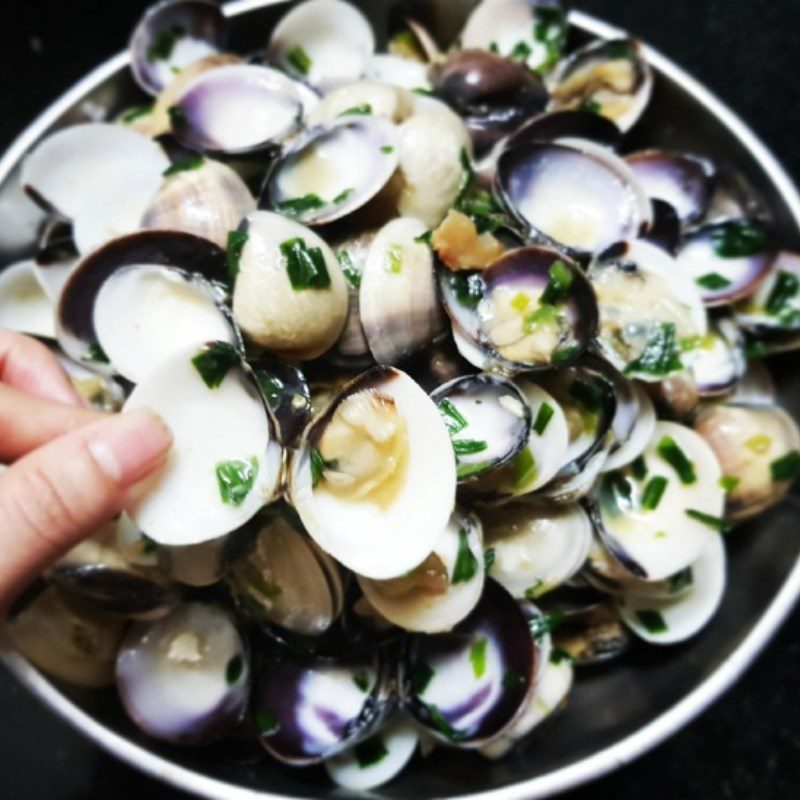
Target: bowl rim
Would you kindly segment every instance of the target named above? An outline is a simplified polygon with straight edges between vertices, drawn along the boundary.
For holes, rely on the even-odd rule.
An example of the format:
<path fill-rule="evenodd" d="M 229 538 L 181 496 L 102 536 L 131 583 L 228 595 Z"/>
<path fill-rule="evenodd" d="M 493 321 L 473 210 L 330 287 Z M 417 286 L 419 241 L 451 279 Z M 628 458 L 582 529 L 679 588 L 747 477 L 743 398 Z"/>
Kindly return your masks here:
<path fill-rule="evenodd" d="M 635 760 L 667 739 L 702 713 L 743 675 L 780 627 L 800 595 L 800 557 L 772 601 L 745 638 L 707 678 L 672 707 L 638 730 L 590 756 L 552 771 L 504 787 L 461 795 L 470 800 L 531 800 L 548 797 L 595 780 Z M 74 704 L 14 649 L 6 635 L 0 631 L 0 659 L 32 694 L 101 748 L 135 768 L 174 787 L 211 800 L 291 800 L 291 796 L 239 786 L 203 775 L 156 754 L 112 731 Z M 800 195 L 793 181 L 767 146 L 731 108 L 680 66 L 648 44 L 643 44 L 645 57 L 656 70 L 678 84 L 702 104 L 746 147 L 780 194 L 795 223 L 800 230 Z M 5 182 L 27 152 L 62 115 L 89 93 L 129 64 L 129 53 L 124 50 L 97 66 L 40 113 L 11 144 L 0 159 L 0 186 Z M 606 39 L 629 36 L 625 30 L 583 12 L 570 10 L 569 24 Z M 222 7 L 226 17 L 235 17 L 288 0 L 236 0 Z"/>

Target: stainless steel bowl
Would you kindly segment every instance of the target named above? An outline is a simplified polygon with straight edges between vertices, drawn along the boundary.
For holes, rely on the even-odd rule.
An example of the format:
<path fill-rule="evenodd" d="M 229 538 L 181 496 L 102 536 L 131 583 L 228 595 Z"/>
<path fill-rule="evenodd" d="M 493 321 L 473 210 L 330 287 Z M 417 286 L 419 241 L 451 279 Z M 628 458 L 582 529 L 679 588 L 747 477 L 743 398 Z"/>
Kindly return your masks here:
<path fill-rule="evenodd" d="M 496 764 L 471 754 L 443 751 L 417 762 L 392 784 L 371 797 L 406 797 L 541 798 L 588 781 L 640 756 L 697 716 L 743 673 L 787 615 L 800 593 L 800 541 L 796 535 L 797 495 L 729 539 L 730 578 L 723 606 L 710 627 L 694 640 L 671 649 L 637 648 L 624 662 L 581 674 L 567 710 L 517 753 Z M 231 742 L 217 748 L 199 750 L 170 748 L 147 739 L 124 716 L 113 692 L 82 692 L 53 684 L 5 645 L 0 655 L 25 685 L 47 705 L 105 749 L 152 776 L 199 795 L 220 800 L 303 797 L 346 796 L 341 790 L 333 790 L 321 770 L 291 770 L 266 761 L 252 742 Z M 634 134 L 635 142 L 694 151 L 741 169 L 760 193 L 773 218 L 779 237 L 789 246 L 800 247 L 800 197 L 786 173 L 748 127 L 704 87 L 664 56 L 648 47 L 647 54 L 658 75 L 652 107 Z M 15 142 L 0 161 L 0 264 L 31 252 L 41 215 L 18 189 L 18 169 L 23 155 L 42 137 L 54 129 L 99 114 L 115 113 L 139 97 L 127 69 L 127 54 L 120 54 L 96 69 L 50 107 Z M 237 51 L 256 51 L 267 41 L 267 32 L 287 5 L 273 0 L 238 0 L 224 9 L 232 21 L 232 41 Z M 444 38 L 455 35 L 473 0 L 429 0 L 426 10 Z M 796 416 L 800 415 L 800 373 L 785 359 L 774 364 L 782 403 Z M 616 35 L 620 31 L 583 13 L 571 14 L 575 35 Z M 385 30 L 391 1 L 360 0 L 359 4 L 380 31 Z"/>

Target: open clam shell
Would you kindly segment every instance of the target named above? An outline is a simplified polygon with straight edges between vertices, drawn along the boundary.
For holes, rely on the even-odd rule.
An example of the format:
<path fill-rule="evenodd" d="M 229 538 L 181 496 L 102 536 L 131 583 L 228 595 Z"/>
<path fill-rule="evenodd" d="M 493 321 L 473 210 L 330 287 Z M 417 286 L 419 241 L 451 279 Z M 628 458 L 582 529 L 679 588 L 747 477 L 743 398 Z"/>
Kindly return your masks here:
<path fill-rule="evenodd" d="M 601 145 L 586 141 L 577 142 L 572 140 L 569 146 L 557 143 L 525 142 L 506 150 L 498 159 L 496 180 L 502 199 L 517 219 L 533 234 L 583 257 L 603 251 L 618 241 L 636 238 L 652 221 L 652 206 L 626 163 Z"/>
<path fill-rule="evenodd" d="M 167 304 L 185 299 L 191 307 L 198 292 L 211 296 L 216 291 L 202 281 L 226 281 L 225 253 L 208 241 L 189 234 L 169 231 L 145 231 L 116 239 L 81 260 L 71 272 L 60 296 L 57 311 L 57 331 L 59 342 L 66 352 L 77 361 L 91 364 L 101 370 L 108 369 L 108 356 L 103 353 L 95 322 L 95 311 L 107 281 L 121 272 L 126 272 L 118 285 L 152 274 L 156 290 L 155 298 Z M 129 298 L 125 292 L 124 299 L 134 317 L 125 317 L 128 323 L 136 325 L 136 302 L 147 298 L 148 281 L 141 288 L 144 292 Z M 170 340 L 185 344 L 180 337 L 181 328 L 177 328 L 178 337 L 166 336 L 156 343 L 155 353 L 169 347 Z M 113 306 L 110 310 L 112 324 L 117 308 Z M 223 337 L 229 338 L 231 329 L 229 324 Z M 195 326 L 187 326 L 184 332 L 189 334 Z M 212 309 L 216 329 L 217 311 Z M 178 295 L 163 290 L 174 288 Z M 174 326 L 176 321 L 170 318 L 169 325 Z"/>
<path fill-rule="evenodd" d="M 347 385 L 308 429 L 291 465 L 290 496 L 308 532 L 322 548 L 357 574 L 374 579 L 396 578 L 419 565 L 431 552 L 451 513 L 455 496 L 456 468 L 448 431 L 432 399 L 405 373 L 389 367 L 375 367 Z"/>
<path fill-rule="evenodd" d="M 489 574 L 516 598 L 533 600 L 559 587 L 577 574 L 584 564 L 592 541 L 593 528 L 587 513 L 577 504 L 561 506 L 519 501 L 484 513 L 485 547 L 493 551 L 495 557 Z"/>
<path fill-rule="evenodd" d="M 603 116 L 584 110 L 565 109 L 558 111 L 549 111 L 533 117 L 508 138 L 504 144 L 505 149 L 528 143 L 568 143 L 575 140 L 590 141 L 615 149 L 621 140 L 622 133 L 615 124 Z"/>
<path fill-rule="evenodd" d="M 218 52 L 224 47 L 227 32 L 223 13 L 215 0 L 163 0 L 147 10 L 135 28 L 130 44 L 131 67 L 134 78 L 141 88 L 155 96 L 170 83 L 177 73 L 201 59 Z"/>
<path fill-rule="evenodd" d="M 659 199 L 669 204 L 676 211 L 681 222 L 686 223 L 696 222 L 704 217 L 710 204 L 713 187 L 713 172 L 709 163 L 692 155 L 658 150 L 644 150 L 626 156 L 627 163 L 633 170 L 642 187 L 651 199 Z"/>
<path fill-rule="evenodd" d="M 588 276 L 597 299 L 600 319 L 598 345 L 602 353 L 624 374 L 646 381 L 660 381 L 669 374 L 684 369 L 680 354 L 687 349 L 693 349 L 707 331 L 707 317 L 700 294 L 690 278 L 683 275 L 674 260 L 663 250 L 645 241 L 637 240 L 615 245 L 593 261 L 589 268 Z"/>
<path fill-rule="evenodd" d="M 670 422 L 658 422 L 653 436 L 640 461 L 620 471 L 607 473 L 594 492 L 593 517 L 604 546 L 634 576 L 650 581 L 659 580 L 679 572 L 697 559 L 722 524 L 725 495 L 720 482 L 723 473 L 715 453 L 702 437 L 689 428 Z"/>
<path fill-rule="evenodd" d="M 429 246 L 420 239 L 428 230 L 420 220 L 401 217 L 390 222 L 377 233 L 370 246 L 361 276 L 359 296 L 360 317 L 365 338 L 374 359 L 378 364 L 393 365 L 399 364 L 430 343 L 443 331 L 443 317 L 437 296 L 433 254 Z"/>
<path fill-rule="evenodd" d="M 267 60 L 321 91 L 326 91 L 359 78 L 365 73 L 368 61 L 375 51 L 375 39 L 371 25 L 356 7 L 341 0 L 307 0 L 293 7 L 278 23 L 273 31 L 267 51 Z"/>
<path fill-rule="evenodd" d="M 121 700 L 128 714 L 140 728 L 153 737 L 180 744 L 200 744 L 219 739 L 228 734 L 244 714 L 249 696 L 249 661 L 244 643 L 231 616 L 221 608 L 204 603 L 185 603 L 156 623 L 139 623 L 133 627 L 122 644 L 116 663 L 117 684 Z"/>
<path fill-rule="evenodd" d="M 693 427 L 715 453 L 727 482 L 727 516 L 736 521 L 745 520 L 765 510 L 785 497 L 797 472 L 798 452 L 800 448 L 800 430 L 789 414 L 779 407 L 765 404 L 747 405 L 738 401 L 709 405 L 699 411 Z"/>
<path fill-rule="evenodd" d="M 337 566 L 312 541 L 292 513 L 277 513 L 266 516 L 248 552 L 235 561 L 227 578 L 227 583 L 238 606 L 246 617 L 262 626 L 274 625 L 302 636 L 321 636 L 332 626 L 342 611 L 343 597 L 342 579 Z"/>
<path fill-rule="evenodd" d="M 696 561 L 675 576 L 672 583 L 676 593 L 671 597 L 648 593 L 647 587 L 638 586 L 634 589 L 625 590 L 616 600 L 617 609 L 622 620 L 633 633 L 651 644 L 666 645 L 685 641 L 698 633 L 711 620 L 721 604 L 726 581 L 726 560 L 724 543 L 721 535 L 716 533 Z"/>
<path fill-rule="evenodd" d="M 413 715 L 438 741 L 464 748 L 477 748 L 501 736 L 514 722 L 532 691 L 537 664 L 533 640 L 526 618 L 512 597 L 496 582 L 488 580 L 481 601 L 472 613 L 449 633 L 413 637 L 409 645 L 406 671 L 408 676 L 407 703 Z"/>
<path fill-rule="evenodd" d="M 766 278 L 772 266 L 775 254 L 770 249 L 766 227 L 758 220 L 732 219 L 726 221 L 706 224 L 687 232 L 683 239 L 677 258 L 680 269 L 696 283 L 706 306 L 713 307 L 729 304 L 753 294 Z"/>
<path fill-rule="evenodd" d="M 18 332 L 51 339 L 55 338 L 56 331 L 54 306 L 37 279 L 35 261 L 25 260 L 3 267 L 0 271 L 0 327 Z"/>
<path fill-rule="evenodd" d="M 532 425 L 531 411 L 526 398 L 517 386 L 508 379 L 486 374 L 457 378 L 437 388 L 431 395 L 448 429 L 456 459 L 458 482 L 473 481 L 511 462 L 527 443 Z"/>
<path fill-rule="evenodd" d="M 254 698 L 254 715 L 259 734 L 259 741 L 268 753 L 282 762 L 297 766 L 313 764 L 334 756 L 367 737 L 380 725 L 392 708 L 394 687 L 390 674 L 390 665 L 376 651 L 362 655 L 350 654 L 330 659 L 277 652 L 264 660 L 259 673 Z"/>
<path fill-rule="evenodd" d="M 377 581 L 359 577 L 358 582 L 367 600 L 376 611 L 389 622 L 406 630 L 425 633 L 436 633 L 449 630 L 464 619 L 478 603 L 484 586 L 484 573 L 482 527 L 477 517 L 456 510 L 438 538 L 429 557 L 407 575 L 384 581 Z"/>
<path fill-rule="evenodd" d="M 653 74 L 642 53 L 642 46 L 638 41 L 630 39 L 616 39 L 608 41 L 601 40 L 593 42 L 579 50 L 563 61 L 555 73 L 553 81 L 551 109 L 574 108 L 587 108 L 612 120 L 624 132 L 631 130 L 649 105 L 653 84 Z"/>
<path fill-rule="evenodd" d="M 263 190 L 262 204 L 306 224 L 321 225 L 340 219 L 360 209 L 377 196 L 390 180 L 398 165 L 398 131 L 388 119 L 370 114 L 348 114 L 324 125 L 309 130 L 295 141 L 287 152 L 273 164 Z"/>
<path fill-rule="evenodd" d="M 113 238 L 137 230 L 142 216 L 161 184 L 163 172 L 170 166 L 167 157 L 160 146 L 144 135 L 126 127 L 104 123 L 84 123 L 64 128 L 49 136 L 34 149 L 23 164 L 21 181 L 26 191 L 46 210 L 72 222 L 74 239 L 78 250 L 84 254 Z"/>
<path fill-rule="evenodd" d="M 223 66 L 201 73 L 186 85 L 170 111 L 173 132 L 181 143 L 193 150 L 231 155 L 250 153 L 270 148 L 287 139 L 299 127 L 303 109 L 300 97 L 292 81 L 279 71 L 263 66 L 248 64 Z"/>
<path fill-rule="evenodd" d="M 127 509 L 131 517 L 143 532 L 160 544 L 182 546 L 201 543 L 228 534 L 244 525 L 266 504 L 272 500 L 279 486 L 282 454 L 265 401 L 252 373 L 245 368 L 237 351 L 229 344 L 218 342 L 185 349 L 161 361 L 137 386 L 126 403 L 125 410 L 149 408 L 160 414 L 173 433 L 173 445 L 164 468 L 141 487 Z"/>

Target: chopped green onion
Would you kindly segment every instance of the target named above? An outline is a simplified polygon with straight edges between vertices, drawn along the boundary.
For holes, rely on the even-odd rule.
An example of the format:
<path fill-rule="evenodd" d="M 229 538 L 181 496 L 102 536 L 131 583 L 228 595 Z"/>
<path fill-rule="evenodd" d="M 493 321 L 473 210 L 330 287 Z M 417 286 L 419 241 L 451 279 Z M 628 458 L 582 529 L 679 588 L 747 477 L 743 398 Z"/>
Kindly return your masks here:
<path fill-rule="evenodd" d="M 777 274 L 774 285 L 770 293 L 765 306 L 766 310 L 770 315 L 777 316 L 785 315 L 791 306 L 791 302 L 796 298 L 800 289 L 800 278 L 795 274 L 781 270 Z"/>
<path fill-rule="evenodd" d="M 322 250 L 318 247 L 309 248 L 301 237 L 281 242 L 280 251 L 285 260 L 285 266 L 291 285 L 295 291 L 311 289 L 323 289 L 329 287 L 331 282 Z"/>
<path fill-rule="evenodd" d="M 384 153 L 385 154 L 389 154 L 393 153 L 395 149 L 392 145 L 387 145 L 380 148 L 380 152 Z"/>
<path fill-rule="evenodd" d="M 163 172 L 163 177 L 168 177 L 181 172 L 196 170 L 203 166 L 205 159 L 203 155 L 196 155 L 174 163 Z"/>
<path fill-rule="evenodd" d="M 524 594 L 525 598 L 532 601 L 536 599 L 543 594 L 547 587 L 543 579 L 537 578 L 532 586 L 525 589 Z"/>
<path fill-rule="evenodd" d="M 279 724 L 277 716 L 273 711 L 259 711 L 256 715 L 256 724 L 259 731 L 262 735 L 276 732 L 279 728 Z"/>
<path fill-rule="evenodd" d="M 309 211 L 320 209 L 326 206 L 325 202 L 318 194 L 310 193 L 303 196 L 286 200 L 278 203 L 275 207 L 278 211 L 286 215 L 294 218 L 301 217 Z"/>
<path fill-rule="evenodd" d="M 693 509 L 685 509 L 686 516 L 720 533 L 727 533 L 732 529 L 732 525 L 725 520 Z"/>
<path fill-rule="evenodd" d="M 353 682 L 361 691 L 365 693 L 368 691 L 370 684 L 369 677 L 366 672 L 362 671 L 358 671 L 353 677 Z"/>
<path fill-rule="evenodd" d="M 481 678 L 485 674 L 486 668 L 486 653 L 488 641 L 486 638 L 480 638 L 475 641 L 470 649 L 469 657 L 475 679 Z"/>
<path fill-rule="evenodd" d="M 159 60 L 166 61 L 170 59 L 178 40 L 185 34 L 185 29 L 179 25 L 173 25 L 158 34 L 153 42 L 147 49 L 146 58 L 149 63 Z"/>
<path fill-rule="evenodd" d="M 636 615 L 640 623 L 649 633 L 654 634 L 664 633 L 668 631 L 668 626 L 660 613 L 653 610 L 637 610 Z"/>
<path fill-rule="evenodd" d="M 558 325 L 559 319 L 559 313 L 555 306 L 546 304 L 540 306 L 534 311 L 524 317 L 522 324 L 523 329 L 526 334 L 534 333 L 540 326 L 553 326 Z"/>
<path fill-rule="evenodd" d="M 539 408 L 533 426 L 534 431 L 539 437 L 543 434 L 547 428 L 555 412 L 553 407 L 548 403 L 544 401 Z"/>
<path fill-rule="evenodd" d="M 478 560 L 472 552 L 470 548 L 467 533 L 463 528 L 459 530 L 459 539 L 458 550 L 451 583 L 456 584 L 467 582 L 473 578 L 477 572 L 478 568 Z"/>
<path fill-rule="evenodd" d="M 233 284 L 240 270 L 240 261 L 243 250 L 249 238 L 249 233 L 245 230 L 233 230 L 228 232 L 227 240 L 226 263 L 231 282 Z"/>
<path fill-rule="evenodd" d="M 719 485 L 728 496 L 737 488 L 740 483 L 740 479 L 733 476 L 722 476 L 719 481 Z"/>
<path fill-rule="evenodd" d="M 745 221 L 732 221 L 721 224 L 712 231 L 712 246 L 715 253 L 722 258 L 740 258 L 750 256 L 762 250 L 766 242 L 766 238 L 762 230 L 749 222 Z"/>
<path fill-rule="evenodd" d="M 668 480 L 661 476 L 655 476 L 648 481 L 642 496 L 642 507 L 648 510 L 656 510 L 668 485 Z"/>
<path fill-rule="evenodd" d="M 435 674 L 434 670 L 427 663 L 422 663 L 415 668 L 411 675 L 410 682 L 411 692 L 418 697 L 423 695 Z"/>
<path fill-rule="evenodd" d="M 350 108 L 342 112 L 338 115 L 339 117 L 346 116 L 362 116 L 371 115 L 373 111 L 372 105 L 365 103 Z"/>
<path fill-rule="evenodd" d="M 219 491 L 223 503 L 238 506 L 242 504 L 254 486 L 259 470 L 259 461 L 254 455 L 248 461 L 242 460 L 234 460 L 217 463 L 215 470 Z"/>
<path fill-rule="evenodd" d="M 427 708 L 430 719 L 433 724 L 439 731 L 443 735 L 449 740 L 455 742 L 459 741 L 464 738 L 464 734 L 454 729 L 441 713 L 437 706 L 428 704 Z"/>
<path fill-rule="evenodd" d="M 286 52 L 286 61 L 296 72 L 303 76 L 307 76 L 312 68 L 312 60 L 304 49 L 299 45 L 295 45 Z"/>
<path fill-rule="evenodd" d="M 336 460 L 329 461 L 324 459 L 319 449 L 312 447 L 309 452 L 309 458 L 312 482 L 312 488 L 316 487 L 323 476 L 325 469 L 335 469 L 338 465 Z"/>
<path fill-rule="evenodd" d="M 244 662 L 242 656 L 237 654 L 228 661 L 226 668 L 226 682 L 228 686 L 234 685 L 241 677 L 244 671 Z"/>
<path fill-rule="evenodd" d="M 110 364 L 110 360 L 100 344 L 96 343 L 91 343 L 88 348 L 87 357 L 88 360 L 96 363 Z"/>
<path fill-rule="evenodd" d="M 484 564 L 485 572 L 488 576 L 495 562 L 496 554 L 495 548 L 491 547 L 484 552 Z"/>
<path fill-rule="evenodd" d="M 511 481 L 514 488 L 520 488 L 526 486 L 534 480 L 538 473 L 538 468 L 533 454 L 529 447 L 525 447 L 516 455 L 511 468 Z"/>
<path fill-rule="evenodd" d="M 771 475 L 773 482 L 777 482 L 793 480 L 800 476 L 800 452 L 795 450 L 788 453 L 784 456 L 772 462 L 770 466 L 771 471 Z"/>
<path fill-rule="evenodd" d="M 374 736 L 354 746 L 354 751 L 353 751 L 360 769 L 366 769 L 379 763 L 388 755 L 388 751 L 384 742 L 380 736 Z"/>
<path fill-rule="evenodd" d="M 637 480 L 641 481 L 647 476 L 648 472 L 647 466 L 644 457 L 640 455 L 632 462 L 631 467 L 632 474 Z"/>
<path fill-rule="evenodd" d="M 664 436 L 657 445 L 657 451 L 660 457 L 670 465 L 674 470 L 683 484 L 687 485 L 694 484 L 697 479 L 694 465 L 675 441 L 672 437 Z"/>
<path fill-rule="evenodd" d="M 399 274 L 402 269 L 402 259 L 403 253 L 402 246 L 398 244 L 392 244 L 387 248 L 386 255 L 387 262 L 386 267 L 387 271 L 393 274 Z"/>
<path fill-rule="evenodd" d="M 269 407 L 273 411 L 279 407 L 282 401 L 286 388 L 284 382 L 275 375 L 263 369 L 257 369 L 255 372 L 256 378 L 264 393 Z"/>
<path fill-rule="evenodd" d="M 587 409 L 591 411 L 597 411 L 602 408 L 604 397 L 603 391 L 596 385 L 588 381 L 577 379 L 574 380 L 569 389 L 569 395 Z"/>
<path fill-rule="evenodd" d="M 509 59 L 516 60 L 525 61 L 532 55 L 532 49 L 525 41 L 519 41 L 514 46 L 508 56 Z"/>
<path fill-rule="evenodd" d="M 670 594 L 675 594 L 687 587 L 693 585 L 694 581 L 693 571 L 691 566 L 690 566 L 671 576 L 668 580 L 668 590 Z"/>
<path fill-rule="evenodd" d="M 202 349 L 197 355 L 192 358 L 191 362 L 209 389 L 216 389 L 221 385 L 228 372 L 233 366 L 241 361 L 241 357 L 238 351 L 230 344 L 223 342 L 214 342 Z"/>
<path fill-rule="evenodd" d="M 559 611 L 538 615 L 532 618 L 529 622 L 529 626 L 534 639 L 537 641 L 541 640 L 546 634 L 550 634 L 558 628 L 564 620 L 564 613 Z"/>
<path fill-rule="evenodd" d="M 450 400 L 446 398 L 438 401 L 438 407 L 439 411 L 442 416 L 451 436 L 464 430 L 469 425 L 467 420 Z"/>
<path fill-rule="evenodd" d="M 574 281 L 574 276 L 566 264 L 562 260 L 557 260 L 549 267 L 549 279 L 544 291 L 540 298 L 540 303 L 550 305 L 555 305 L 565 300 Z"/>
<path fill-rule="evenodd" d="M 453 450 L 457 456 L 466 455 L 470 455 L 482 452 L 488 449 L 488 442 L 481 440 L 454 440 L 452 442 Z"/>
<path fill-rule="evenodd" d="M 712 272 L 703 275 L 697 278 L 695 282 L 701 287 L 709 290 L 716 291 L 727 288 L 732 285 L 731 281 L 718 273 Z"/>
<path fill-rule="evenodd" d="M 120 118 L 123 123 L 129 124 L 141 118 L 150 114 L 153 110 L 155 104 L 151 103 L 150 104 L 142 105 L 130 108 L 122 114 Z"/>
<path fill-rule="evenodd" d="M 339 205 L 345 202 L 353 194 L 354 190 L 353 188 L 349 188 L 344 190 L 332 200 L 332 205 Z"/>
<path fill-rule="evenodd" d="M 575 659 L 569 652 L 559 647 L 552 647 L 550 654 L 550 663 L 558 665 L 564 662 L 572 663 Z"/>
<path fill-rule="evenodd" d="M 602 111 L 602 106 L 599 102 L 591 98 L 584 101 L 581 107 L 583 111 L 600 115 Z"/>
<path fill-rule="evenodd" d="M 361 285 L 362 275 L 355 266 L 348 250 L 339 250 L 336 254 L 338 262 L 347 281 L 355 289 L 359 289 Z"/>
<path fill-rule="evenodd" d="M 679 357 L 676 341 L 676 327 L 674 323 L 661 323 L 653 327 L 643 350 L 639 357 L 627 365 L 624 371 L 627 374 L 638 372 L 653 375 L 665 375 L 671 372 L 682 370 L 683 366 Z"/>

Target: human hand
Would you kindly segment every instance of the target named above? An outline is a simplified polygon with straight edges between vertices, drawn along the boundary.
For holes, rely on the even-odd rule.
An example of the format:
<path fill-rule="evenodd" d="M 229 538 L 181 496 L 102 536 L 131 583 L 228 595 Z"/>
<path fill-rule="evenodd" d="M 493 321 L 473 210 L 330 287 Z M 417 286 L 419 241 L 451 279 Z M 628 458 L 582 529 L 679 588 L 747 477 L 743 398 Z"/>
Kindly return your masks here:
<path fill-rule="evenodd" d="M 45 346 L 35 340 L 0 329 L 0 463 L 12 465 L 0 477 L 0 619 L 18 593 L 42 570 L 124 508 L 129 489 L 163 465 L 171 443 L 171 433 L 157 416 L 145 411 L 109 416 L 87 409 L 56 358 Z"/>

